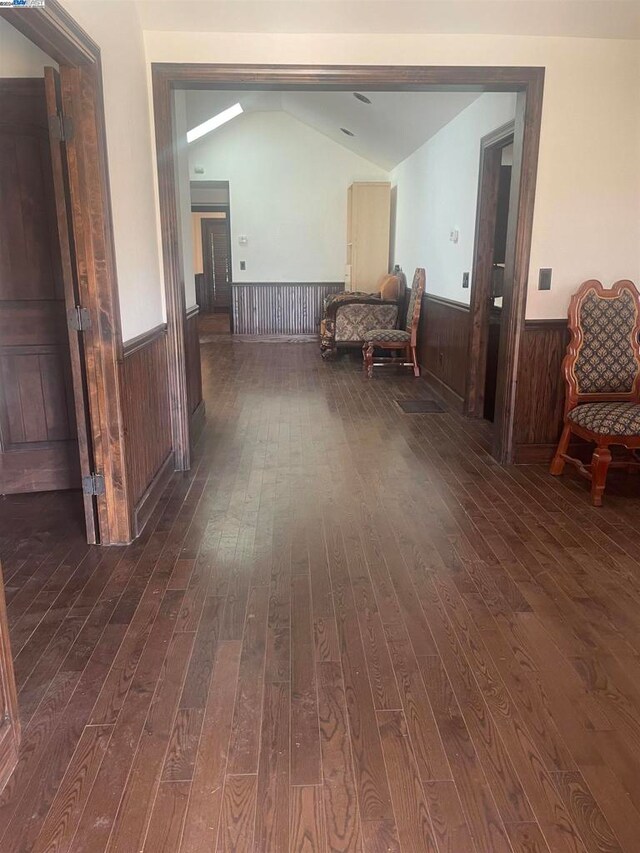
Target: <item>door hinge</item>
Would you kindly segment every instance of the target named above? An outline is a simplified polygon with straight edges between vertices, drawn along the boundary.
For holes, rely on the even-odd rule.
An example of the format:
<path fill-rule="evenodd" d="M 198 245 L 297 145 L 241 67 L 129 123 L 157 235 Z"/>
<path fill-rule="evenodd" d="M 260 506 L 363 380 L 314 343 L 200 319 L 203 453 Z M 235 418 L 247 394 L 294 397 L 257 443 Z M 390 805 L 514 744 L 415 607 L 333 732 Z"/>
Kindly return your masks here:
<path fill-rule="evenodd" d="M 88 309 L 78 306 L 74 306 L 76 307 L 67 312 L 69 327 L 76 331 L 85 331 L 91 328 L 91 318 Z"/>
<path fill-rule="evenodd" d="M 106 489 L 104 475 L 95 473 L 82 478 L 82 486 L 84 495 L 98 496 L 103 495 Z"/>
<path fill-rule="evenodd" d="M 49 131 L 52 138 L 62 142 L 67 142 L 72 140 L 74 136 L 74 124 L 71 117 L 59 113 L 49 116 Z"/>

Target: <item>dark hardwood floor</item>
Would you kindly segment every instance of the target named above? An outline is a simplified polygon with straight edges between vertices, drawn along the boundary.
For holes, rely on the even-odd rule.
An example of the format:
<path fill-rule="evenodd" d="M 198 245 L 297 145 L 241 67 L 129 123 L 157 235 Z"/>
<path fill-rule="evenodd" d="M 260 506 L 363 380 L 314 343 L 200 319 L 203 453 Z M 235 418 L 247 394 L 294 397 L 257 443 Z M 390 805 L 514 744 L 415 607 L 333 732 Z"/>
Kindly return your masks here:
<path fill-rule="evenodd" d="M 403 415 L 394 400 L 431 396 L 427 384 L 389 368 L 364 381 L 357 361 L 325 363 L 311 344 L 254 344 L 228 341 L 203 345 L 203 366 L 208 422 L 189 475 L 175 475 L 142 538 L 127 548 L 93 549 L 82 543 L 75 494 L 3 500 L 0 531 L 23 730 L 21 761 L 0 799 L 0 851 L 200 853 L 207 851 L 403 851 L 407 853 L 550 853 L 640 850 L 640 482 L 613 476 L 602 510 L 591 508 L 585 483 L 569 472 L 559 481 L 538 467 L 500 468 L 488 454 L 486 425 L 467 422 L 455 414 Z"/>

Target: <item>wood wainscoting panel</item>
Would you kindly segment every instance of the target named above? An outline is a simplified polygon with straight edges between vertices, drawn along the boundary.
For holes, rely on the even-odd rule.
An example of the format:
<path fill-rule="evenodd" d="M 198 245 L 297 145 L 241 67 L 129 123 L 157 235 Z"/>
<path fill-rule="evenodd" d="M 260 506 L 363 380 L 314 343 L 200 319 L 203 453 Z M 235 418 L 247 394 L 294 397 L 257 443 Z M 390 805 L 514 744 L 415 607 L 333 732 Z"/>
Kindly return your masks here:
<path fill-rule="evenodd" d="M 126 459 L 135 531 L 137 535 L 143 527 L 145 519 L 155 504 L 166 476 L 172 469 L 170 462 L 172 444 L 167 361 L 167 326 L 163 324 L 130 341 L 124 346 L 122 368 L 122 398 L 126 445 Z"/>
<path fill-rule="evenodd" d="M 468 353 L 470 312 L 469 306 L 430 294 L 426 294 L 423 300 L 418 341 L 418 358 L 426 379 L 432 383 L 450 405 L 462 410 L 465 391 Z"/>
<path fill-rule="evenodd" d="M 232 313 L 234 333 L 240 335 L 318 335 L 325 297 L 344 290 L 344 282 L 273 282 L 243 283 L 233 282 L 232 287 Z"/>
<path fill-rule="evenodd" d="M 561 431 L 565 393 L 565 388 L 561 367 L 569 338 L 566 318 L 550 320 L 528 320 L 525 325 L 520 351 L 514 429 L 515 462 L 528 463 L 546 462 L 552 458 Z"/>

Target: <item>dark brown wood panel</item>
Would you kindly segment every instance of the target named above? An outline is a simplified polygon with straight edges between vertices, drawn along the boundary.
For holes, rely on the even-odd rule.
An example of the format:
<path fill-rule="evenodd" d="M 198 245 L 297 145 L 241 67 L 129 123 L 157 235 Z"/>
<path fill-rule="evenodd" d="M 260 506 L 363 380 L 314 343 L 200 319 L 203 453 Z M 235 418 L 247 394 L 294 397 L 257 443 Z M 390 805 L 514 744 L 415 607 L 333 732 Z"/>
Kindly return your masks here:
<path fill-rule="evenodd" d="M 447 400 L 461 409 L 463 402 L 467 377 L 470 314 L 469 306 L 429 294 L 425 295 L 421 314 L 418 353 L 419 362 L 429 380 L 435 380 L 434 385 L 446 395 Z"/>
<path fill-rule="evenodd" d="M 131 341 L 125 346 L 122 368 L 123 405 L 126 441 L 126 455 L 132 505 L 133 509 L 137 506 L 165 464 L 171 452 L 171 438 L 168 391 L 166 328 L 161 326 Z"/>
<path fill-rule="evenodd" d="M 1 853 L 58 851 L 203 853 L 212 850 L 473 853 L 636 853 L 640 829 L 640 543 L 640 486 L 634 477 L 612 475 L 605 507 L 595 511 L 578 477 L 552 478 L 544 465 L 500 467 L 490 456 L 486 424 L 457 414 L 403 415 L 394 401 L 431 396 L 428 384 L 393 371 L 364 380 L 357 362 L 323 363 L 315 346 L 213 340 L 203 345 L 205 398 L 217 412 L 194 451 L 193 471 L 173 476 L 139 540 L 124 548 L 95 550 L 84 542 L 68 495 L 13 496 L 2 501 L 0 540 L 23 731 L 18 767 L 0 797 Z M 133 349 L 128 359 L 146 357 L 162 337 Z"/>
<path fill-rule="evenodd" d="M 7 493 L 72 488 L 80 483 L 70 356 L 66 322 L 66 310 L 50 148 L 44 79 L 0 80 L 0 192 L 3 208 L 0 233 L 0 492 Z"/>
<path fill-rule="evenodd" d="M 522 340 L 520 364 L 518 376 L 514 441 L 516 449 L 515 462 L 543 462 L 551 459 L 559 438 L 562 426 L 565 389 L 561 368 L 569 337 L 566 319 L 545 321 L 533 320 L 526 322 Z"/>
<path fill-rule="evenodd" d="M 187 382 L 189 412 L 192 417 L 202 402 L 202 379 L 200 347 L 198 325 L 198 307 L 196 306 L 187 310 L 185 321 L 185 334 Z"/>

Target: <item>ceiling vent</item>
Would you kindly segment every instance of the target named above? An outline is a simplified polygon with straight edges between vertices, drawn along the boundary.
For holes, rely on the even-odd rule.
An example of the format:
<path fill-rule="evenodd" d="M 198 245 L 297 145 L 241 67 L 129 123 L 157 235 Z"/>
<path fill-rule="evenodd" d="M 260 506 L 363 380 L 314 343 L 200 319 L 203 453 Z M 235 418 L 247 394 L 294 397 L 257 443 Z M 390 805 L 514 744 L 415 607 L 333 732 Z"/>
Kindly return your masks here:
<path fill-rule="evenodd" d="M 367 104 L 371 104 L 372 103 L 370 99 L 364 95 L 358 92 L 354 92 L 353 95 L 355 98 L 363 103 Z"/>
<path fill-rule="evenodd" d="M 341 127 L 340 130 L 346 135 L 350 137 L 354 137 L 355 135 L 353 132 L 343 127 Z"/>

